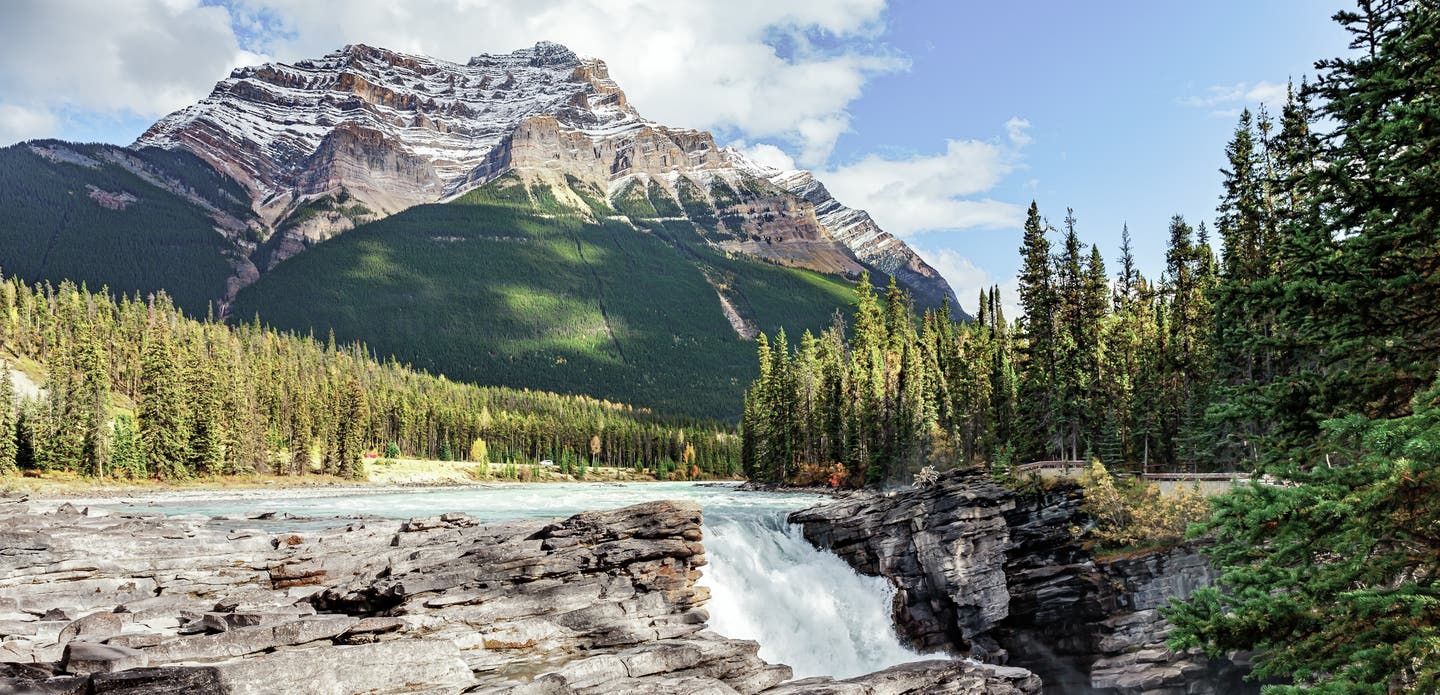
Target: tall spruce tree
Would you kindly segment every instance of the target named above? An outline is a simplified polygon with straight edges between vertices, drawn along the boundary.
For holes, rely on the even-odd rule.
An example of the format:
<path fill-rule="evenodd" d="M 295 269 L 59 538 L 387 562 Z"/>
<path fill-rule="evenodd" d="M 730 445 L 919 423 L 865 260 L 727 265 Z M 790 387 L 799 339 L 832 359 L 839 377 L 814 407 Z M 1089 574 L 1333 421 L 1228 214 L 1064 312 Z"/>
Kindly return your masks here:
<path fill-rule="evenodd" d="M 141 443 L 148 469 L 151 474 L 161 479 L 180 479 L 191 477 L 188 465 L 190 434 L 187 405 L 182 394 L 182 376 L 171 346 L 162 328 L 153 331 L 146 344 L 141 365 L 138 412 Z"/>
<path fill-rule="evenodd" d="M 18 437 L 16 425 L 16 392 L 10 371 L 4 363 L 0 361 L 0 475 L 14 474 L 18 469 L 17 460 Z"/>
<path fill-rule="evenodd" d="M 1021 320 L 1020 382 L 1017 403 L 1017 414 L 1020 421 L 1015 446 L 1017 456 L 1027 459 L 1042 458 L 1051 452 L 1055 436 L 1056 419 L 1050 394 L 1056 372 L 1056 300 L 1052 272 L 1050 243 L 1046 235 L 1047 227 L 1039 213 L 1037 204 L 1033 201 L 1027 213 L 1021 250 L 1022 266 L 1019 278 L 1019 298 L 1023 313 Z"/>
<path fill-rule="evenodd" d="M 1210 553 L 1223 572 L 1219 588 L 1199 591 L 1191 602 L 1170 611 L 1176 647 L 1203 645 L 1213 652 L 1259 648 L 1256 674 L 1293 680 L 1295 688 L 1338 693 L 1435 692 L 1440 689 L 1440 533 L 1440 390 L 1435 383 L 1440 347 L 1440 171 L 1434 164 L 1440 141 L 1440 12 L 1435 2 L 1361 2 L 1358 9 L 1335 15 L 1354 37 L 1351 56 L 1318 62 L 1319 79 L 1309 91 L 1334 130 L 1310 141 L 1320 162 L 1288 182 L 1297 208 L 1281 226 L 1277 337 L 1291 362 L 1280 379 L 1264 392 L 1276 427 L 1264 440 L 1258 469 L 1276 484 L 1252 484 L 1219 499 L 1209 530 L 1218 538 Z"/>

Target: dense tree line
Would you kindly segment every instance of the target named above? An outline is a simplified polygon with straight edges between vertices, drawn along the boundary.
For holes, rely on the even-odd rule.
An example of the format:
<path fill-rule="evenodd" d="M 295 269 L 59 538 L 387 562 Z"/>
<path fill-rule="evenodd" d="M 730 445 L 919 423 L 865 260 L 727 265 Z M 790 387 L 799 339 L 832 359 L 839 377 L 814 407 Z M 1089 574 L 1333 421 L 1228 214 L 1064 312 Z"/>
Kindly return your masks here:
<path fill-rule="evenodd" d="M 895 298 L 879 313 L 862 289 L 851 341 L 837 328 L 792 350 L 781 339 L 760 345 L 762 374 L 747 396 L 742 459 L 752 474 L 782 480 L 812 462 L 838 461 L 866 472 L 849 482 L 886 480 L 926 460 L 941 464 L 1060 457 L 1254 470 L 1254 481 L 1216 499 L 1203 531 L 1215 538 L 1208 552 L 1224 574 L 1217 586 L 1170 610 L 1173 648 L 1204 647 L 1215 655 L 1256 650 L 1256 676 L 1294 684 L 1266 688 L 1274 692 L 1384 693 L 1440 691 L 1440 383 L 1440 6 L 1429 0 L 1359 0 L 1358 9 L 1335 15 L 1354 37 L 1349 56 L 1317 62 L 1317 79 L 1292 90 L 1278 118 L 1244 112 L 1229 145 L 1216 227 L 1222 250 L 1217 258 L 1206 229 L 1172 219 L 1164 274 L 1153 284 L 1134 271 L 1127 235 L 1107 306 L 1105 268 L 1095 248 L 1086 253 L 1069 214 L 1057 236 L 1032 205 L 1025 227 L 1020 297 L 1025 314 L 1008 327 L 992 314 L 968 326 L 942 327 L 928 314 L 918 332 Z M 960 384 L 983 382 L 988 399 L 969 399 Z M 1013 404 L 1013 420 L 997 419 L 997 404 Z"/>
<path fill-rule="evenodd" d="M 1208 531 L 1216 537 L 1212 561 L 1224 570 L 1220 588 L 1201 591 L 1188 605 L 1170 612 L 1177 648 L 1200 645 L 1213 651 L 1261 649 L 1257 675 L 1292 680 L 1299 689 L 1336 693 L 1440 692 L 1440 395 L 1440 167 L 1440 6 L 1430 0 L 1364 2 L 1335 16 L 1354 37 L 1349 56 L 1317 62 L 1318 74 L 1281 116 L 1280 137 L 1269 143 L 1264 125 L 1257 128 L 1258 174 L 1243 176 L 1244 132 L 1237 134 L 1222 212 L 1232 221 L 1226 243 L 1229 280 L 1217 295 L 1217 351 L 1228 354 L 1212 421 L 1226 426 L 1266 480 L 1217 499 Z"/>
<path fill-rule="evenodd" d="M 997 287 L 980 293 L 976 321 L 957 324 L 948 308 L 916 316 L 906 295 L 892 285 L 882 300 L 863 281 L 857 288 L 853 326 L 837 323 L 819 337 L 806 333 L 797 346 L 789 346 L 783 333 L 759 343 L 760 376 L 747 393 L 743 457 L 748 474 L 771 480 L 789 479 L 797 472 L 841 464 L 851 485 L 900 479 L 926 465 L 1101 458 L 1114 465 L 1227 465 L 1208 453 L 1206 414 L 1214 390 L 1213 297 L 1220 282 L 1219 267 L 1203 224 L 1197 231 L 1178 216 L 1170 220 L 1166 272 L 1156 284 L 1136 270 L 1126 229 L 1117 274 L 1112 281 L 1099 248 L 1081 242 L 1074 213 L 1067 211 L 1061 232 L 1052 228 L 1032 203 L 1025 224 L 1019 297 L 1023 315 L 1011 322 L 1004 317 Z"/>
<path fill-rule="evenodd" d="M 665 475 L 728 476 L 738 471 L 739 439 L 728 425 L 702 420 L 663 417 L 645 410 L 594 399 L 503 388 L 476 387 L 417 372 L 393 361 L 377 361 L 362 344 L 339 345 L 250 325 L 232 327 L 215 321 L 189 319 L 162 293 L 144 299 L 90 292 L 70 284 L 31 286 L 15 278 L 0 278 L 0 354 L 44 372 L 39 398 L 17 399 L 8 369 L 0 379 L 0 473 L 24 469 L 74 472 L 91 476 L 179 479 L 193 476 L 250 473 L 361 475 L 366 453 L 460 460 L 470 451 L 491 461 L 534 464 L 541 459 L 643 468 Z"/>

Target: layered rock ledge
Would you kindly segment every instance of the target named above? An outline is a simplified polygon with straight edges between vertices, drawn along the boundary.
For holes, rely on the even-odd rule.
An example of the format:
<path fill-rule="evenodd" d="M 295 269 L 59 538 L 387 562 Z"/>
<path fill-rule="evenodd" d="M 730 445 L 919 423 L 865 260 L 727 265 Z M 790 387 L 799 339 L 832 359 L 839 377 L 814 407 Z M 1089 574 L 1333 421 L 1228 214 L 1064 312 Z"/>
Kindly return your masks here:
<path fill-rule="evenodd" d="M 1164 645 L 1170 626 L 1157 609 L 1212 583 L 1218 574 L 1192 545 L 1100 562 L 1075 538 L 1072 529 L 1086 525 L 1078 489 L 1070 485 L 1021 494 L 997 484 L 979 471 L 957 471 L 922 489 L 889 493 L 857 493 L 789 516 L 814 545 L 830 549 L 863 574 L 886 577 L 898 588 L 893 611 L 901 634 L 918 648 L 943 649 L 991 662 L 1021 666 L 1042 676 L 1045 692 L 1163 695 L 1212 695 L 1258 692 L 1258 687 L 1242 679 L 1248 671 L 1242 660 L 1213 662 L 1198 652 L 1174 653 Z"/>
<path fill-rule="evenodd" d="M 0 501 L 0 693 L 148 694 L 155 693 L 516 693 L 955 693 L 1019 694 L 1039 692 L 1039 680 L 1028 671 L 957 659 L 908 664 L 851 680 L 810 679 L 792 682 L 790 668 L 761 660 L 753 641 L 730 639 L 706 630 L 708 591 L 695 583 L 705 565 L 700 508 L 693 503 L 657 502 L 563 519 L 481 524 L 461 513 L 397 522 L 359 518 L 337 528 L 283 519 L 224 520 L 82 510 L 75 507 Z"/>

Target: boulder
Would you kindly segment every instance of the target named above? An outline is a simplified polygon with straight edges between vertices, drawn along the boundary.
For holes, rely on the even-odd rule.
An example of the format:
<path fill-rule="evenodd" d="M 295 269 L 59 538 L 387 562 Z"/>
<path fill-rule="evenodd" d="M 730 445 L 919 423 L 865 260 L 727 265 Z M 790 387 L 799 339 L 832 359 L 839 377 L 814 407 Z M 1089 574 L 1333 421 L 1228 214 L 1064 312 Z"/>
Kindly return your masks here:
<path fill-rule="evenodd" d="M 61 645 L 77 639 L 82 639 L 93 642 L 98 642 L 115 635 L 120 634 L 123 628 L 123 622 L 120 615 L 108 612 L 101 612 L 88 615 L 75 620 L 61 630 L 57 639 Z"/>
<path fill-rule="evenodd" d="M 148 666 L 149 661 L 145 653 L 139 650 L 123 646 L 76 641 L 71 641 L 65 647 L 62 669 L 68 673 L 82 676 L 97 673 L 107 673 Z"/>

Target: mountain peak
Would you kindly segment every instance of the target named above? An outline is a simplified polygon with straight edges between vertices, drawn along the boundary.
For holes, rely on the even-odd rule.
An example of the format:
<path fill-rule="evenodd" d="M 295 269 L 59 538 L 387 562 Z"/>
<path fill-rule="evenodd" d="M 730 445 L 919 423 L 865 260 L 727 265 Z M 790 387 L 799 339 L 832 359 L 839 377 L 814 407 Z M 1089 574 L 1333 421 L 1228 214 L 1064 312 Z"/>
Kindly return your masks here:
<path fill-rule="evenodd" d="M 666 127 L 640 117 L 601 60 L 581 57 L 563 44 L 545 41 L 507 53 L 483 54 L 458 63 L 356 43 L 317 58 L 236 69 L 201 102 L 166 116 L 143 134 L 133 147 L 189 151 L 247 189 L 269 251 L 255 256 L 262 271 L 318 241 L 419 204 L 449 200 L 513 170 L 563 183 L 569 176 L 609 196 L 632 189 L 636 180 L 646 192 L 657 185 L 669 199 L 708 198 L 715 178 L 725 179 L 721 187 L 741 191 L 757 179 L 770 182 L 750 193 L 770 202 L 742 204 L 745 228 L 731 230 L 746 253 L 853 277 L 863 265 L 915 281 L 917 299 L 928 305 L 953 296 L 943 280 L 900 241 L 880 230 L 865 213 L 839 205 L 809 172 L 773 170 L 730 148 L 720 150 L 709 132 Z"/>

